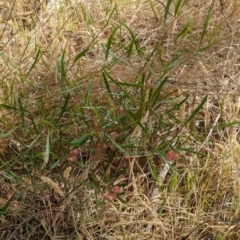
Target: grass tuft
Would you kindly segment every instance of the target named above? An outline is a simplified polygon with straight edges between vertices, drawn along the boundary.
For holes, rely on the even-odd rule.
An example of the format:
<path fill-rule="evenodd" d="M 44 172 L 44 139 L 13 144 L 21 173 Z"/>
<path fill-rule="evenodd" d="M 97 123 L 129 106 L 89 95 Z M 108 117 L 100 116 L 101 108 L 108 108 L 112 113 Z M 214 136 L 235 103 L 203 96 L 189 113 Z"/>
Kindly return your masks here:
<path fill-rule="evenodd" d="M 240 4 L 236 1 L 161 1 L 155 0 L 125 1 L 40 1 L 18 0 L 10 2 L 5 0 L 0 5 L 0 70 L 1 74 L 0 103 L 0 239 L 175 239 L 237 239 L 240 233 L 238 225 L 239 217 L 239 132 L 238 65 L 239 14 Z"/>

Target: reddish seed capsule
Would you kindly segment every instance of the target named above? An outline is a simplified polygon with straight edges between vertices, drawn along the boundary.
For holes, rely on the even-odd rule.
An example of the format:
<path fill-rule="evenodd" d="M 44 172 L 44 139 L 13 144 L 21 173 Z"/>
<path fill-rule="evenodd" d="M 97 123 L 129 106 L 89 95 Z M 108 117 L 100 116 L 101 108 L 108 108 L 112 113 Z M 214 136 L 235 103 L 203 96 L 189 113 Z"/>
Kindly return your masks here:
<path fill-rule="evenodd" d="M 172 162 L 179 158 L 179 154 L 173 151 L 169 151 L 168 153 L 167 151 L 166 158 L 169 162 Z"/>
<path fill-rule="evenodd" d="M 119 186 L 115 185 L 117 186 L 113 186 L 112 191 L 117 194 L 118 192 L 119 194 L 121 190 Z"/>
<path fill-rule="evenodd" d="M 104 193 L 103 196 L 104 199 L 111 201 L 115 200 L 117 197 L 116 193 L 111 194 L 107 193 Z"/>

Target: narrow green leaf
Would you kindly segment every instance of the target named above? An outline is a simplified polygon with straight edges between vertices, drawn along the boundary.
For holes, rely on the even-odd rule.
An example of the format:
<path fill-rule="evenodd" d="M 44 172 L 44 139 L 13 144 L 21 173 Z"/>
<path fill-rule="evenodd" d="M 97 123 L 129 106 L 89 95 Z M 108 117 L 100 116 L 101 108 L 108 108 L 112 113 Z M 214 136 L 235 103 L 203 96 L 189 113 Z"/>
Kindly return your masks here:
<path fill-rule="evenodd" d="M 117 26 L 112 32 L 109 38 L 108 39 L 107 44 L 105 46 L 106 51 L 105 52 L 105 61 L 107 61 L 111 47 L 113 41 L 114 35 L 115 35 L 117 30 L 118 30 L 120 26 Z"/>
<path fill-rule="evenodd" d="M 168 80 L 168 76 L 166 76 L 161 82 L 157 89 L 153 92 L 149 103 L 151 106 L 152 107 L 154 107 L 157 101 L 158 100 L 163 87 L 167 81 Z"/>
<path fill-rule="evenodd" d="M 208 49 L 210 49 L 213 45 L 217 44 L 220 40 L 216 40 L 212 42 L 210 42 L 206 45 L 202 47 L 200 47 L 197 51 L 197 53 L 201 53 L 207 50 Z"/>
<path fill-rule="evenodd" d="M 108 78 L 118 86 L 124 86 L 135 87 L 139 87 L 139 85 L 137 84 L 135 84 L 123 82 L 116 81 L 104 68 L 103 70 L 104 72 Z"/>
<path fill-rule="evenodd" d="M 37 63 L 38 62 L 41 51 L 40 48 L 39 48 L 37 52 L 36 56 L 33 63 L 28 72 L 26 75 L 26 78 L 35 66 Z"/>
<path fill-rule="evenodd" d="M 75 147 L 80 147 L 86 142 L 87 142 L 90 136 L 89 135 L 85 135 L 83 136 L 82 136 L 79 138 L 70 142 L 71 145 Z"/>
<path fill-rule="evenodd" d="M 120 146 L 122 145 L 120 145 L 113 140 L 107 133 L 106 135 L 107 137 L 113 144 L 115 146 L 122 152 L 126 155 L 128 156 L 129 154 Z"/>
<path fill-rule="evenodd" d="M 1 208 L 0 209 L 0 215 L 6 214 L 4 213 L 6 212 L 8 207 L 13 200 L 15 196 L 15 193 L 14 193 L 4 206 Z"/>
<path fill-rule="evenodd" d="M 92 107 L 88 109 L 91 109 L 96 116 L 99 122 L 101 122 L 102 126 L 103 124 L 104 126 L 105 122 L 103 118 L 100 114 L 99 111 L 100 113 L 101 109 L 96 107 Z"/>
<path fill-rule="evenodd" d="M 65 56 L 65 52 L 63 52 L 63 54 L 61 56 L 61 85 L 63 90 L 65 87 L 65 83 L 67 79 L 66 73 L 65 60 L 64 61 Z"/>
<path fill-rule="evenodd" d="M 63 93 L 61 94 L 70 93 L 84 86 L 85 86 L 85 84 L 82 84 L 78 85 L 74 87 L 70 88 L 61 92 Z"/>
<path fill-rule="evenodd" d="M 28 146 L 27 144 L 28 149 L 25 153 L 25 156 L 30 150 L 31 152 L 31 150 L 34 145 L 39 139 L 42 135 L 42 132 L 39 134 L 38 135 Z"/>
<path fill-rule="evenodd" d="M 58 118 L 56 122 L 56 124 L 59 123 L 60 119 L 61 119 L 65 112 L 69 110 L 69 108 L 67 108 L 70 97 L 70 93 L 68 93 L 64 102 L 64 104 L 61 109 L 61 111 Z"/>
<path fill-rule="evenodd" d="M 65 59 L 65 52 L 63 52 L 59 57 L 57 61 L 55 72 L 55 81 L 58 81 L 58 76 L 60 72 L 61 74 L 61 81 L 62 89 L 64 89 L 65 85 L 66 77 L 65 62 L 64 57 Z"/>
<path fill-rule="evenodd" d="M 75 58 L 73 63 L 74 63 L 80 59 L 84 56 L 85 56 L 85 55 L 89 50 L 89 48 L 87 48 L 85 49 L 79 53 L 77 55 Z"/>
<path fill-rule="evenodd" d="M 201 102 L 197 107 L 192 113 L 186 120 L 183 125 L 184 126 L 186 126 L 187 123 L 193 119 L 196 115 L 202 108 L 205 103 L 206 103 L 208 96 L 206 95 Z"/>
<path fill-rule="evenodd" d="M 156 169 L 152 161 L 148 159 L 147 163 L 148 161 L 148 166 L 151 174 L 153 178 L 154 178 L 157 183 L 160 183 Z"/>
<path fill-rule="evenodd" d="M 50 168 L 51 170 L 57 167 L 57 165 L 58 167 L 61 161 L 61 158 L 60 158 L 50 166 Z"/>
<path fill-rule="evenodd" d="M 174 14 L 175 16 L 178 15 L 179 11 L 182 1 L 183 0 L 178 0 L 175 6 Z"/>
<path fill-rule="evenodd" d="M 162 57 L 162 48 L 160 44 L 158 44 L 157 51 L 158 54 L 157 54 L 159 62 L 160 62 L 163 69 L 165 70 L 166 66 L 165 67 L 165 63 Z"/>
<path fill-rule="evenodd" d="M 60 56 L 57 61 L 56 65 L 55 74 L 55 81 L 58 81 L 59 69 L 60 71 L 61 65 L 61 56 Z"/>
<path fill-rule="evenodd" d="M 164 19 L 164 26 L 166 23 L 168 13 L 169 15 L 169 10 L 172 0 L 168 0 L 166 6 L 165 5 Z"/>
<path fill-rule="evenodd" d="M 42 119 L 41 122 L 43 124 L 46 126 L 48 126 L 54 129 L 56 128 L 54 124 L 51 123 L 51 122 L 44 119 Z"/>
<path fill-rule="evenodd" d="M 237 125 L 239 126 L 240 125 L 240 121 L 234 121 L 229 123 L 217 125 L 212 127 L 214 129 L 222 129 Z"/>
<path fill-rule="evenodd" d="M 150 0 L 150 6 L 155 18 L 156 18 L 157 21 L 160 22 L 160 20 L 156 11 L 155 10 L 154 6 L 156 5 L 154 4 L 153 4 L 152 0 Z"/>
<path fill-rule="evenodd" d="M 138 41 L 136 36 L 132 30 L 131 30 L 129 26 L 128 26 L 124 23 L 121 24 L 129 31 L 129 32 L 131 36 L 132 41 L 131 42 L 130 46 L 129 47 L 129 52 L 127 53 L 131 53 L 132 52 L 132 48 L 131 44 L 134 44 L 136 50 L 139 55 L 141 55 L 142 51 L 141 52 L 141 48 Z"/>
<path fill-rule="evenodd" d="M 119 196 L 117 196 L 117 198 L 121 203 L 126 204 L 127 204 L 127 201 L 126 201 Z"/>
<path fill-rule="evenodd" d="M 112 100 L 114 101 L 113 97 L 112 92 L 109 85 L 108 80 L 107 80 L 105 72 L 102 73 L 102 74 L 104 82 L 106 86 L 108 92 Z"/>
<path fill-rule="evenodd" d="M 13 128 L 15 129 L 8 131 L 10 132 L 0 134 L 0 139 L 6 138 L 18 128 L 17 126 L 16 128 Z"/>
<path fill-rule="evenodd" d="M 181 32 L 176 36 L 175 41 L 175 43 L 177 39 L 181 37 L 183 38 L 191 29 L 192 28 L 190 24 L 191 23 L 190 19 L 188 19 Z"/>
<path fill-rule="evenodd" d="M 92 90 L 93 82 L 94 81 L 91 81 L 88 86 L 88 87 L 85 99 L 85 105 L 88 106 L 90 105 L 90 95 Z"/>
<path fill-rule="evenodd" d="M 46 138 L 46 143 L 45 158 L 45 163 L 47 164 L 49 162 L 50 154 L 50 134 L 48 131 L 47 140 Z"/>
<path fill-rule="evenodd" d="M 20 113 L 22 121 L 23 127 L 25 124 L 25 110 L 22 104 L 21 97 L 19 97 L 18 100 Z"/>
<path fill-rule="evenodd" d="M 183 151 L 195 154 L 199 156 L 204 156 L 205 154 L 206 153 L 202 153 L 192 149 L 193 148 L 178 148 L 179 151 Z"/>
<path fill-rule="evenodd" d="M 209 25 L 209 22 L 211 18 L 211 12 L 210 10 L 205 20 L 203 27 L 203 29 L 200 36 L 200 44 L 201 44 L 206 33 L 208 25 Z"/>
<path fill-rule="evenodd" d="M 31 41 L 31 37 L 28 37 L 28 39 L 27 43 L 26 43 L 23 51 L 21 51 L 22 53 L 21 59 L 22 59 L 26 56 L 26 52 Z"/>
<path fill-rule="evenodd" d="M 127 65 L 128 65 L 128 62 L 127 62 L 122 58 L 117 55 L 112 51 L 109 49 L 108 51 L 108 55 L 112 56 L 112 58 L 116 61 L 122 62 L 123 63 Z M 102 45 L 102 46 L 105 52 L 107 51 L 107 46 L 103 44 Z"/>

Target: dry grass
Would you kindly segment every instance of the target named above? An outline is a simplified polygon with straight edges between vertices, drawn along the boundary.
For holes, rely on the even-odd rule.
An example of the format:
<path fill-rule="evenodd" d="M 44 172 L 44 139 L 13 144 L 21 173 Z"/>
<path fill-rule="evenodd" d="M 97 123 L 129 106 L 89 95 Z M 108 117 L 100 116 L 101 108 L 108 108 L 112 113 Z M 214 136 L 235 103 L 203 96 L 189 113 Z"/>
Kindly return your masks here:
<path fill-rule="evenodd" d="M 238 170 L 240 162 L 238 157 L 240 152 L 239 133 L 239 26 L 240 3 L 236 0 L 172 1 L 164 24 L 164 15 L 168 1 L 128 1 L 79 1 L 48 1 L 16 0 L 10 1 L 4 0 L 0 5 L 0 69 L 1 77 L 0 111 L 1 115 L 0 154 L 0 239 L 162 239 L 171 240 L 236 239 L 240 237 L 239 218 L 240 187 Z M 175 7 L 180 1 L 182 8 L 178 12 Z M 161 82 L 164 87 L 157 96 Z M 187 31 L 183 32 L 184 27 L 189 20 Z M 212 16 L 205 22 L 210 10 Z M 202 101 L 207 94 L 206 102 Z"/>

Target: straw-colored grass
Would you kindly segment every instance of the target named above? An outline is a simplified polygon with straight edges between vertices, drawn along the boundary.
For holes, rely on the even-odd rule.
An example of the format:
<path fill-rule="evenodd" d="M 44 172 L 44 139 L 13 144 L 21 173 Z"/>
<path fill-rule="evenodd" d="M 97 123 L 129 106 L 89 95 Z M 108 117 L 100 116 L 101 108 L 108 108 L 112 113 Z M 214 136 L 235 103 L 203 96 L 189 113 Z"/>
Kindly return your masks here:
<path fill-rule="evenodd" d="M 3 0 L 0 4 L 0 74 L 1 81 L 0 96 L 0 239 L 7 239 L 145 239 L 171 240 L 238 239 L 240 235 L 239 220 L 240 189 L 238 169 L 240 148 L 239 139 L 239 29 L 240 2 L 235 0 L 192 1 L 176 0 L 103 1 L 79 0 L 38 1 L 28 0 Z"/>

